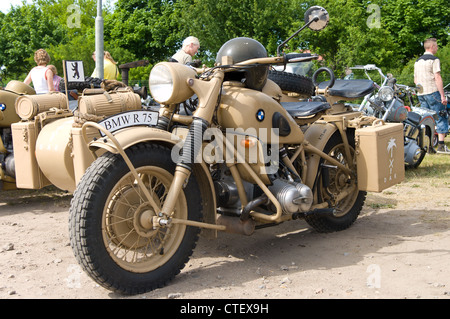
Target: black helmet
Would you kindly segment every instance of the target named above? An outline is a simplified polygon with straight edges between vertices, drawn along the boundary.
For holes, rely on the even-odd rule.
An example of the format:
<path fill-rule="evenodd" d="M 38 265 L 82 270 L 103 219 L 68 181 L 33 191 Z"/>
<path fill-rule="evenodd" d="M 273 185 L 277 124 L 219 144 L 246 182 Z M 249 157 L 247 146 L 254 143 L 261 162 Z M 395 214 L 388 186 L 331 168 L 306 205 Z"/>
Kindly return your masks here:
<path fill-rule="evenodd" d="M 217 54 L 216 63 L 221 64 L 222 58 L 224 56 L 231 56 L 233 60 L 233 63 L 238 63 L 250 59 L 267 57 L 267 51 L 261 43 L 253 39 L 245 37 L 239 37 L 230 40 L 223 44 Z M 228 72 L 226 76 L 226 80 L 231 78 L 241 80 L 245 79 L 246 86 L 252 89 L 258 90 L 262 90 L 267 80 L 269 67 L 268 65 L 261 65 L 263 66 L 252 67 L 239 72 Z"/>

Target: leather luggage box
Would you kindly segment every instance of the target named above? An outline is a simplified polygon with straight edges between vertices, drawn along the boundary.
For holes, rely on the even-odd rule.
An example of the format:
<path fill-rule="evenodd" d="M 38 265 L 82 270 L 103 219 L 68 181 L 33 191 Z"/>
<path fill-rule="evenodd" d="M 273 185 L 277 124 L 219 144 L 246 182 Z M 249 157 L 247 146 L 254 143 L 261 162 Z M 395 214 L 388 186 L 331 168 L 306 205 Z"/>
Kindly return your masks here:
<path fill-rule="evenodd" d="M 404 153 L 403 123 L 383 123 L 376 120 L 375 125 L 362 128 L 356 130 L 356 149 L 358 184 L 359 190 L 376 192 L 380 192 L 390 187 L 403 181 L 405 176 Z"/>

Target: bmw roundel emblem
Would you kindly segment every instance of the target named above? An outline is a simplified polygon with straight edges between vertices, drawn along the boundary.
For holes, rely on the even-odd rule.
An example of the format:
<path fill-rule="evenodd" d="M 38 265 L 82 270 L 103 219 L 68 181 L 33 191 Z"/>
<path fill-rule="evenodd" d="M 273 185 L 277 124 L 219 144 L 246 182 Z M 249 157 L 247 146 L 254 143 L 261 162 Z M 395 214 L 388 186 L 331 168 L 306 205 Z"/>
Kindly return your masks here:
<path fill-rule="evenodd" d="M 259 109 L 256 114 L 256 116 L 257 120 L 261 122 L 262 121 L 263 121 L 265 117 L 265 113 L 264 110 L 260 109 Z"/>
<path fill-rule="evenodd" d="M 0 111 L 4 111 L 6 109 L 6 105 L 4 103 L 0 103 Z"/>

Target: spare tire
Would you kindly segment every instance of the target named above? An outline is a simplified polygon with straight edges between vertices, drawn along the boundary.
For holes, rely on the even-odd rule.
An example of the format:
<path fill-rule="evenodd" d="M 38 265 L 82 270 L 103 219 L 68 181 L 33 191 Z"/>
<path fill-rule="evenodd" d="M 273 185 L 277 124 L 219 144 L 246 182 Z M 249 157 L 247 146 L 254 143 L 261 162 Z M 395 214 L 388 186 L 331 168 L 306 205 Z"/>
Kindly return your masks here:
<path fill-rule="evenodd" d="M 87 88 L 101 88 L 102 79 L 98 78 L 95 78 L 86 76 L 84 82 L 70 82 L 69 81 L 67 90 L 75 90 L 82 91 Z M 65 83 L 63 78 L 60 82 L 60 90 L 61 92 L 65 92 Z"/>
<path fill-rule="evenodd" d="M 274 82 L 280 87 L 282 91 L 287 91 L 310 96 L 314 95 L 315 88 L 313 83 L 311 79 L 305 76 L 300 75 L 292 73 L 280 71 L 269 70 L 268 78 Z"/>

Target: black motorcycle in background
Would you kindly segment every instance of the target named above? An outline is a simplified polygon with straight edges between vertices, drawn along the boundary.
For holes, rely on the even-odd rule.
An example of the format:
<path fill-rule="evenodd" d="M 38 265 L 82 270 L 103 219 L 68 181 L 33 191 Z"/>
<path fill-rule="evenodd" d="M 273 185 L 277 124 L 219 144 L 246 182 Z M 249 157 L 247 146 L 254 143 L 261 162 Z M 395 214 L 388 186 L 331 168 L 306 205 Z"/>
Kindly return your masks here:
<path fill-rule="evenodd" d="M 375 71 L 380 75 L 382 84 L 379 85 L 374 81 L 376 88 L 372 93 L 366 95 L 358 110 L 387 122 L 402 122 L 404 125 L 404 158 L 406 168 L 417 168 L 423 160 L 427 152 L 434 153 L 433 142 L 437 117 L 436 112 L 426 108 L 422 108 L 412 105 L 413 102 L 412 97 L 421 91 L 422 87 L 410 87 L 405 85 L 397 84 L 395 78 L 391 75 L 384 75 L 381 69 L 372 64 L 367 65 L 351 67 L 352 70 L 363 70 L 368 79 L 372 80 L 369 74 L 370 71 Z"/>

